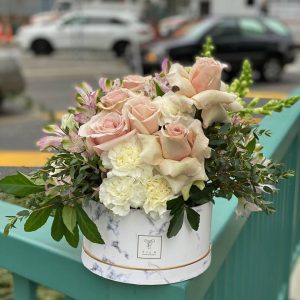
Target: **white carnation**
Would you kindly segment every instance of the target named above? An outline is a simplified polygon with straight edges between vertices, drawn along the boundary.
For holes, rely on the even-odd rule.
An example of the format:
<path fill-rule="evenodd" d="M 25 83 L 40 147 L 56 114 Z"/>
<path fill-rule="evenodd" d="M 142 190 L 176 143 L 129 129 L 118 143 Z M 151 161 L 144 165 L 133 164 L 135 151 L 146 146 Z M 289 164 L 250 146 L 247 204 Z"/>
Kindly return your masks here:
<path fill-rule="evenodd" d="M 192 100 L 185 96 L 173 93 L 168 91 L 164 96 L 155 98 L 154 103 L 159 106 L 161 113 L 160 122 L 160 126 L 169 123 L 175 123 L 179 122 L 187 126 L 193 122 L 195 113 L 195 109 L 193 105 L 194 104 Z"/>
<path fill-rule="evenodd" d="M 142 147 L 136 136 L 126 142 L 118 145 L 113 148 L 107 152 L 103 152 L 101 155 L 102 163 L 105 168 L 110 169 L 108 176 L 131 176 L 135 178 L 145 177 L 152 176 L 152 166 L 148 165 L 143 162 L 140 156 L 142 149 Z"/>
<path fill-rule="evenodd" d="M 131 207 L 135 208 L 142 207 L 145 200 L 145 190 L 142 184 L 137 180 L 131 177 L 122 177 L 114 176 L 116 177 L 105 178 L 100 186 L 99 191 L 99 197 L 101 202 L 116 215 L 123 216 L 127 215 L 129 212 Z"/>
<path fill-rule="evenodd" d="M 145 179 L 143 183 L 146 191 L 146 200 L 143 206 L 145 213 L 150 215 L 153 219 L 157 219 L 163 216 L 167 209 L 167 201 L 174 198 L 176 196 L 172 192 L 172 190 L 164 176 L 159 175 L 155 175 L 155 176 Z"/>

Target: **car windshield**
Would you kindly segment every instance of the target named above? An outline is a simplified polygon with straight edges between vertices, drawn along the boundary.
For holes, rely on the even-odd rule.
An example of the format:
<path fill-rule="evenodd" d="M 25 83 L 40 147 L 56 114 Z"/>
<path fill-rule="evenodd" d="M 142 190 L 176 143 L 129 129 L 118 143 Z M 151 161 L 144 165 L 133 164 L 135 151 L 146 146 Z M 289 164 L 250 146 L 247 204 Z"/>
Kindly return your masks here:
<path fill-rule="evenodd" d="M 197 21 L 192 21 L 181 26 L 170 35 L 171 37 L 176 38 L 180 37 L 185 36 L 189 38 L 192 38 L 200 36 L 208 30 L 206 29 L 209 29 L 213 23 L 213 21 L 211 20 L 207 20 L 203 21 L 195 20 Z"/>
<path fill-rule="evenodd" d="M 185 35 L 186 33 L 191 31 L 196 25 L 200 23 L 200 21 L 198 20 L 196 21 L 192 21 L 184 24 L 178 27 L 178 28 L 171 32 L 170 36 L 173 37 L 180 37 Z"/>
<path fill-rule="evenodd" d="M 289 35 L 289 31 L 287 27 L 284 24 L 277 20 L 276 19 L 266 18 L 265 20 L 264 18 L 264 23 L 270 31 L 271 30 L 273 33 L 284 36 L 288 36 Z"/>

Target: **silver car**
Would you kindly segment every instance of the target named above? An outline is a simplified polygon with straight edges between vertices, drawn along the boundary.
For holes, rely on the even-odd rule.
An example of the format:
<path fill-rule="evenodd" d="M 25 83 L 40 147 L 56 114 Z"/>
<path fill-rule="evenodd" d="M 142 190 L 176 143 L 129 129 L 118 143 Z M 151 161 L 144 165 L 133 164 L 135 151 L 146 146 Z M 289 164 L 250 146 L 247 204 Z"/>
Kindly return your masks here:
<path fill-rule="evenodd" d="M 20 65 L 18 63 L 16 56 L 7 49 L 1 49 L 0 52 L 0 106 L 5 98 L 17 95 L 24 91 L 25 85 L 24 78 L 23 78 Z"/>

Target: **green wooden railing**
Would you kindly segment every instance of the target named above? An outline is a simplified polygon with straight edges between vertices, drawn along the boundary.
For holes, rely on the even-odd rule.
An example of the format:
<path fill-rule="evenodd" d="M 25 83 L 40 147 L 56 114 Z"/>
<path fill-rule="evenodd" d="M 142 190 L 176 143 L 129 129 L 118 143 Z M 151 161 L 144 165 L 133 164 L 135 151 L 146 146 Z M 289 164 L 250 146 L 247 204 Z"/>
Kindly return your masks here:
<path fill-rule="evenodd" d="M 6 238 L 0 233 L 0 267 L 8 269 L 13 273 L 14 281 L 14 300 L 30 300 L 35 299 L 37 283 L 53 288 L 65 294 L 68 299 L 89 300 L 116 299 L 157 300 L 164 299 L 181 300 L 185 299 L 226 300 L 275 300 L 287 299 L 289 276 L 295 261 L 300 254 L 300 102 L 294 107 L 272 117 L 264 119 L 260 126 L 272 130 L 273 136 L 262 141 L 267 156 L 279 161 L 286 163 L 289 168 L 296 169 L 296 176 L 284 182 L 279 185 L 280 191 L 275 198 L 277 213 L 270 216 L 259 214 L 252 214 L 248 219 L 236 217 L 234 212 L 236 204 L 235 200 L 228 203 L 225 199 L 216 199 L 216 204 L 213 210 L 213 229 L 212 233 L 213 249 L 212 263 L 208 271 L 194 279 L 180 283 L 161 286 L 137 286 L 113 282 L 96 276 L 83 267 L 80 260 L 80 247 L 75 250 L 68 247 L 64 241 L 58 243 L 49 239 L 50 223 L 39 231 L 25 234 L 20 226 L 11 232 L 10 236 Z M 20 208 L 16 206 L 0 201 L 0 232 L 2 232 L 6 221 L 5 215 L 14 215 Z M 300 90 L 293 93 L 300 94 Z"/>

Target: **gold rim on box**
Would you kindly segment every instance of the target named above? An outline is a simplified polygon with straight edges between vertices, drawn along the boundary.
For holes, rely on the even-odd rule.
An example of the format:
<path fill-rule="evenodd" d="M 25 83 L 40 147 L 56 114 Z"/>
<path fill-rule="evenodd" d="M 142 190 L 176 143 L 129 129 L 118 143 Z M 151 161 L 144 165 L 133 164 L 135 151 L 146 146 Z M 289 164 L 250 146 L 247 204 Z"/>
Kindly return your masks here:
<path fill-rule="evenodd" d="M 148 271 L 159 271 L 176 269 L 185 267 L 191 265 L 200 261 L 207 257 L 211 252 L 211 246 L 209 246 L 209 248 L 207 252 L 202 256 L 200 258 L 189 263 L 184 264 L 172 267 L 160 268 L 147 268 L 131 267 L 115 264 L 104 261 L 96 257 L 92 254 L 83 246 L 83 250 L 87 256 L 99 262 L 107 265 L 125 269 L 133 270 Z"/>

